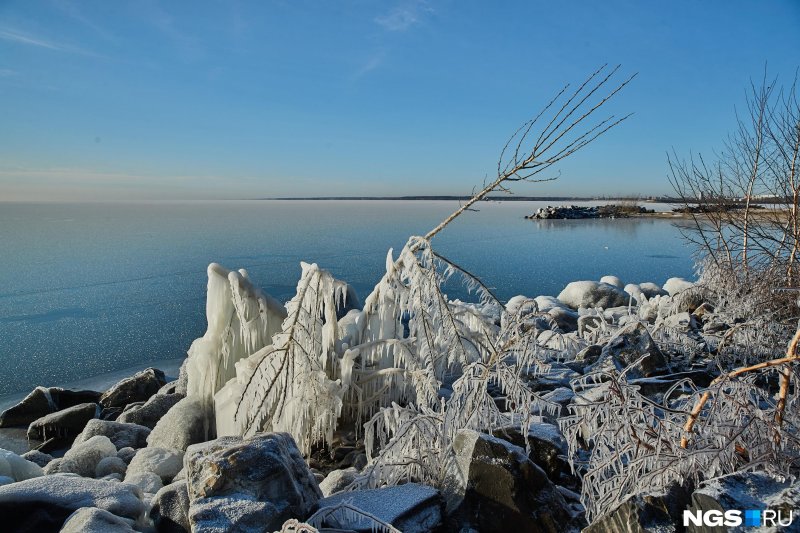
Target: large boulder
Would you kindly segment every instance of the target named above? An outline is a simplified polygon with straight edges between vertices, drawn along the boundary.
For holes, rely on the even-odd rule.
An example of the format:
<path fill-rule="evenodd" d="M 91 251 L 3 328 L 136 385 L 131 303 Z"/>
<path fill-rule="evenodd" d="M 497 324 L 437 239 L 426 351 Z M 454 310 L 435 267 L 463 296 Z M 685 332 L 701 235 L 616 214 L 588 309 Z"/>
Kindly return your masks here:
<path fill-rule="evenodd" d="M 189 509 L 189 500 L 186 480 L 173 483 L 164 487 L 158 491 L 152 501 L 152 508 L 150 512 L 150 517 L 153 521 L 156 528 L 160 533 L 181 533 L 191 531 L 188 517 Z"/>
<path fill-rule="evenodd" d="M 81 433 L 89 421 L 99 416 L 99 406 L 94 403 L 84 403 L 59 411 L 49 414 L 34 421 L 28 428 L 27 434 L 29 440 L 36 440 L 45 441 L 51 438 L 58 438 L 70 442 Z"/>
<path fill-rule="evenodd" d="M 149 368 L 124 379 L 117 383 L 104 393 L 100 398 L 99 403 L 105 408 L 123 407 L 130 403 L 145 401 L 158 392 L 161 387 L 167 383 L 163 371 L 153 368 Z"/>
<path fill-rule="evenodd" d="M 456 435 L 453 444 L 458 472 L 448 480 L 449 490 L 447 510 L 451 520 L 462 525 L 474 527 L 483 533 L 515 531 L 524 531 L 532 533 L 561 533 L 579 530 L 582 524 L 545 472 L 528 458 L 524 449 L 498 438 L 471 430 L 460 430 Z"/>
<path fill-rule="evenodd" d="M 537 423 L 530 426 L 527 436 L 523 436 L 518 425 L 496 429 L 494 435 L 524 449 L 529 450 L 527 454 L 530 460 L 545 471 L 550 479 L 555 482 L 560 481 L 561 474 L 569 471 L 569 466 L 565 458 L 567 454 L 567 446 L 566 441 L 558 427 L 549 423 Z"/>
<path fill-rule="evenodd" d="M 198 399 L 187 397 L 177 403 L 160 419 L 147 439 L 148 446 L 178 450 L 184 452 L 190 445 L 206 441 L 206 420 L 205 411 L 202 404 Z"/>
<path fill-rule="evenodd" d="M 599 360 L 598 365 L 608 361 L 613 362 L 617 370 L 621 370 L 635 363 L 634 367 L 629 370 L 627 374 L 629 378 L 649 377 L 666 371 L 667 359 L 655 343 L 644 324 L 637 322 L 624 327 L 613 336 L 602 350 Z"/>
<path fill-rule="evenodd" d="M 36 477 L 42 476 L 43 472 L 41 466 L 33 462 L 27 460 L 12 452 L 0 448 L 0 476 L 9 478 L 13 481 L 20 481 Z"/>
<path fill-rule="evenodd" d="M 284 433 L 256 434 L 245 440 L 240 437 L 225 437 L 188 447 L 184 461 L 190 504 L 189 518 L 193 529 L 204 530 L 216 523 L 226 523 L 230 527 L 242 527 L 255 519 L 267 531 L 279 530 L 288 518 L 307 517 L 322 495 L 315 479 L 291 436 Z"/>
<path fill-rule="evenodd" d="M 360 533 L 366 533 L 378 530 L 374 527 L 374 521 L 365 520 L 354 513 L 342 509 L 331 511 L 342 505 L 351 506 L 405 533 L 427 533 L 435 530 L 443 523 L 444 513 L 444 501 L 439 491 L 431 487 L 414 483 L 408 483 L 401 485 L 368 490 L 340 493 L 320 500 L 318 506 L 318 515 L 322 518 L 322 526 L 341 531 L 354 531 Z"/>
<path fill-rule="evenodd" d="M 149 428 L 135 424 L 96 419 L 89 421 L 84 429 L 76 439 L 74 443 L 77 444 L 84 442 L 95 436 L 100 435 L 108 437 L 118 450 L 128 447 L 136 449 L 145 447 L 147 444 L 147 438 L 151 431 Z"/>
<path fill-rule="evenodd" d="M 679 531 L 675 524 L 683 525 L 683 510 L 688 507 L 691 491 L 689 487 L 673 484 L 665 492 L 636 494 L 608 513 L 597 519 L 581 533 L 667 533 Z"/>
<path fill-rule="evenodd" d="M 50 455 L 37 450 L 31 450 L 21 455 L 22 458 L 34 463 L 41 467 L 43 467 L 53 460 L 53 457 Z"/>
<path fill-rule="evenodd" d="M 95 477 L 98 464 L 103 459 L 116 456 L 117 450 L 113 443 L 105 436 L 99 435 L 93 437 L 70 448 L 59 462 L 56 470 L 54 471 L 48 468 L 48 473 L 71 473 L 90 478 Z"/>
<path fill-rule="evenodd" d="M 67 519 L 59 533 L 135 533 L 135 531 L 131 526 L 130 521 L 119 517 L 105 510 L 89 507 L 85 507 L 76 511 Z"/>
<path fill-rule="evenodd" d="M 694 287 L 694 283 L 688 281 L 683 278 L 678 277 L 674 277 L 668 279 L 663 286 L 662 289 L 671 296 L 674 296 L 690 288 Z"/>
<path fill-rule="evenodd" d="M 54 387 L 49 388 L 37 387 L 17 404 L 0 413 L 0 427 L 27 426 L 32 422 L 51 413 L 77 405 L 85 403 L 96 403 L 100 396 L 99 392 L 83 390 L 78 391 Z"/>
<path fill-rule="evenodd" d="M 58 531 L 73 512 L 84 507 L 94 507 L 102 509 L 122 518 L 136 520 L 145 512 L 145 506 L 141 499 L 141 494 L 135 487 L 117 482 L 89 479 L 72 476 L 56 475 L 39 477 L 0 487 L 0 523 L 5 530 L 17 533 L 52 531 Z"/>
<path fill-rule="evenodd" d="M 624 288 L 624 284 L 619 277 L 612 275 L 608 275 L 601 277 L 600 282 L 615 286 L 620 289 Z"/>
<path fill-rule="evenodd" d="M 137 424 L 152 429 L 156 426 L 157 422 L 176 404 L 185 397 L 184 395 L 175 393 L 176 394 L 157 394 L 153 396 L 143 404 L 134 406 L 127 409 L 117 418 L 118 422 Z"/>
<path fill-rule="evenodd" d="M 586 308 L 604 308 L 624 306 L 628 304 L 630 296 L 619 288 L 610 284 L 593 281 L 576 281 L 568 284 L 558 296 L 558 300 L 573 309 Z"/>
<path fill-rule="evenodd" d="M 157 475 L 161 480 L 162 484 L 169 484 L 175 476 L 183 467 L 183 452 L 168 449 L 148 447 L 138 451 L 131 461 L 127 469 L 126 482 L 132 476 L 143 473 L 152 473 Z"/>

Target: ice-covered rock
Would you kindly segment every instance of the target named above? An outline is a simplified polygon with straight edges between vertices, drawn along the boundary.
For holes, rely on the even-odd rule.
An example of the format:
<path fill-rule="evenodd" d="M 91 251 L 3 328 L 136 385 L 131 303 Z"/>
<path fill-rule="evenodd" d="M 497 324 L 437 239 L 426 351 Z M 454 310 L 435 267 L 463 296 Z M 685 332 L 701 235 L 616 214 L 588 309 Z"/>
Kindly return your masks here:
<path fill-rule="evenodd" d="M 624 288 L 624 283 L 616 276 L 610 275 L 601 277 L 599 281 L 616 287 L 620 289 Z"/>
<path fill-rule="evenodd" d="M 640 304 L 646 301 L 647 297 L 639 285 L 635 284 L 626 284 L 623 290 L 633 298 L 636 304 Z"/>
<path fill-rule="evenodd" d="M 99 479 L 111 474 L 120 474 L 124 479 L 127 469 L 127 465 L 125 461 L 115 455 L 116 456 L 105 457 L 98 462 L 95 472 L 95 477 Z"/>
<path fill-rule="evenodd" d="M 235 494 L 231 495 L 198 499 L 191 502 L 188 514 L 191 531 L 207 533 L 226 533 L 234 531 L 245 533 L 252 533 L 281 530 L 282 522 L 276 526 L 267 524 L 273 524 L 277 522 L 274 518 L 274 507 L 268 502 L 255 500 L 248 494 Z"/>
<path fill-rule="evenodd" d="M 355 479 L 359 472 L 356 468 L 350 467 L 349 468 L 333 470 L 325 477 L 323 481 L 319 483 L 319 487 L 323 495 L 326 497 L 339 492 L 352 483 Z"/>
<path fill-rule="evenodd" d="M 21 457 L 42 467 L 46 466 L 50 462 L 53 460 L 53 457 L 50 455 L 37 450 L 31 450 L 21 455 Z"/>
<path fill-rule="evenodd" d="M 693 287 L 694 283 L 688 281 L 683 278 L 678 277 L 674 277 L 668 279 L 663 286 L 662 289 L 667 292 L 670 296 L 674 296 L 681 292 L 682 292 Z"/>
<path fill-rule="evenodd" d="M 528 449 L 528 458 L 547 473 L 548 477 L 555 482 L 559 481 L 562 472 L 568 472 L 569 466 L 565 459 L 567 452 L 567 446 L 566 441 L 558 427 L 549 423 L 536 423 L 531 426 L 525 439 L 517 425 L 496 429 L 494 435 L 523 449 Z"/>
<path fill-rule="evenodd" d="M 562 292 L 557 297 L 559 301 L 574 309 L 585 308 L 593 308 L 598 307 L 603 308 L 623 306 L 627 305 L 629 300 L 629 295 L 619 288 L 609 284 L 592 281 L 576 281 L 568 284 Z"/>
<path fill-rule="evenodd" d="M 83 442 L 76 444 L 68 450 L 58 465 L 57 473 L 73 473 L 85 477 L 91 478 L 95 476 L 98 464 L 103 458 L 116 456 L 117 450 L 113 443 L 106 437 L 101 435 L 97 435 Z"/>
<path fill-rule="evenodd" d="M 602 350 L 598 365 L 604 361 L 612 360 L 617 370 L 621 370 L 635 363 L 634 367 L 629 370 L 627 376 L 631 378 L 647 377 L 666 371 L 667 358 L 655 343 L 644 324 L 640 323 L 635 323 L 627 326 L 618 331 L 608 342 Z"/>
<path fill-rule="evenodd" d="M 185 462 L 189 497 L 191 502 L 189 517 L 194 529 L 207 522 L 233 520 L 236 514 L 227 514 L 227 510 L 238 514 L 238 501 L 250 513 L 255 513 L 267 531 L 279 530 L 285 520 L 296 517 L 306 517 L 322 495 L 315 479 L 291 436 L 283 433 L 257 434 L 245 440 L 239 437 L 225 437 L 189 447 L 186 453 Z"/>
<path fill-rule="evenodd" d="M 208 327 L 203 337 L 196 339 L 189 348 L 187 365 L 188 383 L 187 397 L 192 397 L 201 401 L 200 405 L 211 405 L 214 394 L 236 375 L 235 363 L 246 358 L 271 343 L 272 336 L 280 331 L 287 312 L 283 305 L 254 285 L 245 270 L 231 271 L 213 262 L 207 269 L 208 277 L 206 311 Z"/>
<path fill-rule="evenodd" d="M 145 493 L 154 494 L 156 493 L 164 486 L 161 477 L 152 472 L 143 472 L 131 473 L 129 472 L 125 474 L 124 483 L 136 486 Z"/>
<path fill-rule="evenodd" d="M 155 495 L 152 501 L 152 508 L 150 512 L 150 517 L 153 521 L 156 528 L 160 533 L 176 533 L 187 532 L 191 529 L 188 517 L 189 509 L 189 502 L 187 486 L 185 482 L 175 482 L 160 489 Z"/>
<path fill-rule="evenodd" d="M 39 477 L 0 487 L 0 523 L 5 530 L 18 533 L 29 532 L 57 531 L 75 510 L 85 507 L 94 507 L 105 510 L 117 516 L 135 521 L 144 514 L 145 506 L 141 499 L 141 494 L 136 487 L 122 483 L 59 475 Z"/>
<path fill-rule="evenodd" d="M 426 533 L 436 530 L 442 524 L 444 516 L 444 502 L 438 489 L 415 483 L 406 484 L 376 489 L 341 493 L 321 499 L 315 516 L 320 517 L 323 527 L 347 531 L 374 531 L 369 521 L 362 519 L 356 514 L 340 509 L 337 513 L 336 508 L 344 504 L 354 507 L 405 533 Z"/>
<path fill-rule="evenodd" d="M 175 392 L 175 394 L 157 394 L 153 396 L 142 405 L 129 408 L 124 411 L 117 419 L 118 422 L 135 424 L 153 429 L 159 420 L 176 404 L 185 396 Z"/>
<path fill-rule="evenodd" d="M 81 433 L 88 421 L 99 416 L 99 406 L 94 403 L 84 403 L 59 411 L 49 414 L 32 422 L 27 431 L 29 440 L 40 440 L 44 441 L 52 437 L 56 437 L 71 441 Z"/>
<path fill-rule="evenodd" d="M 200 400 L 192 397 L 187 397 L 177 403 L 159 420 L 147 439 L 148 446 L 153 447 L 171 449 L 183 452 L 189 445 L 205 441 L 206 435 L 206 420 L 205 411 Z"/>
<path fill-rule="evenodd" d="M 153 473 L 159 476 L 164 484 L 170 483 L 175 476 L 183 467 L 183 453 L 175 450 L 161 448 L 147 447 L 138 451 L 131 461 L 127 468 L 126 481 L 128 481 L 128 476 L 132 476 L 140 473 L 147 472 Z"/>
<path fill-rule="evenodd" d="M 158 391 L 166 382 L 164 373 L 160 370 L 153 368 L 148 368 L 130 377 L 124 379 L 114 385 L 101 396 L 99 402 L 102 406 L 108 408 L 119 407 L 123 407 L 131 403 L 142 401 L 146 401 Z"/>
<path fill-rule="evenodd" d="M 137 452 L 135 449 L 128 447 L 119 449 L 117 453 L 117 457 L 121 458 L 126 464 L 130 464 L 130 463 Z"/>
<path fill-rule="evenodd" d="M 691 490 L 683 486 L 673 484 L 666 491 L 651 493 L 642 493 L 634 495 L 615 509 L 613 509 L 585 529 L 581 533 L 646 533 L 650 532 L 669 533 L 677 532 L 676 524 L 683 525 L 683 510 L 688 507 Z M 709 533 L 718 529 L 714 527 Z"/>
<path fill-rule="evenodd" d="M 135 531 L 131 526 L 132 521 L 121 518 L 105 510 L 91 507 L 84 507 L 76 511 L 67 519 L 59 533 L 135 533 Z"/>
<path fill-rule="evenodd" d="M 136 449 L 147 446 L 147 438 L 151 431 L 149 428 L 135 424 L 95 419 L 89 421 L 84 429 L 81 433 L 75 440 L 76 444 L 83 442 L 95 436 L 100 435 L 108 437 L 118 450 L 124 448 L 130 447 Z"/>
<path fill-rule="evenodd" d="M 21 401 L 0 414 L 0 427 L 27 426 L 32 422 L 51 413 L 77 405 L 85 403 L 96 403 L 100 396 L 99 392 L 83 390 L 72 390 L 55 387 L 37 387 Z"/>
<path fill-rule="evenodd" d="M 651 282 L 644 282 L 637 285 L 642 292 L 648 299 L 652 298 L 656 296 L 663 296 L 668 295 L 668 292 L 664 290 L 656 284 Z"/>
<path fill-rule="evenodd" d="M 554 533 L 580 530 L 581 519 L 573 515 L 565 499 L 548 478 L 546 473 L 528 458 L 524 449 L 498 438 L 470 430 L 459 430 L 453 443 L 459 473 L 452 476 L 448 482 L 450 495 L 447 500 L 447 513 L 463 525 L 470 525 L 483 533 L 517 531 Z"/>
<path fill-rule="evenodd" d="M 36 477 L 43 476 L 43 469 L 37 464 L 25 459 L 14 453 L 0 448 L 0 476 L 8 477 L 15 481 L 20 481 Z"/>

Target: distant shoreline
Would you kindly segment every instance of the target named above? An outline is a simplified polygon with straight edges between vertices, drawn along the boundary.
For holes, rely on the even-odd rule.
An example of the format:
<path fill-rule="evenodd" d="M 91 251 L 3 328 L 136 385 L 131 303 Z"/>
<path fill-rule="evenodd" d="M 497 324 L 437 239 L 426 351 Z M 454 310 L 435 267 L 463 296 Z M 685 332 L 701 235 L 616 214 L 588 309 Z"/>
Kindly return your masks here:
<path fill-rule="evenodd" d="M 680 199 L 665 197 L 632 198 L 614 197 L 582 197 L 560 196 L 489 196 L 483 200 L 494 201 L 542 201 L 565 202 L 597 202 L 620 201 L 647 203 L 681 203 Z M 471 199 L 470 195 L 458 196 L 439 195 L 425 196 L 335 196 L 313 197 L 277 197 L 255 198 L 250 200 L 256 201 L 277 200 L 285 201 L 289 200 L 302 201 L 360 200 L 358 201 L 382 200 L 398 201 L 407 200 L 426 200 L 465 201 Z"/>

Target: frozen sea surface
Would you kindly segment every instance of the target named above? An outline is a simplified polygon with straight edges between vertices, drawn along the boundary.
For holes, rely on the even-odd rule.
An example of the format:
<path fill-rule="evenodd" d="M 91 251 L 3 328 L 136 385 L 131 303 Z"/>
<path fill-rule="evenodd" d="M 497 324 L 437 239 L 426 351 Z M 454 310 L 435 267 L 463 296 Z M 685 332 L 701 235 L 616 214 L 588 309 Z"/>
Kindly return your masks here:
<path fill-rule="evenodd" d="M 383 274 L 387 249 L 399 250 L 410 235 L 424 234 L 459 205 L 452 201 L 232 201 L 210 202 L 103 204 L 0 204 L 0 396 L 27 391 L 36 386 L 68 383 L 126 368 L 148 366 L 150 362 L 183 357 L 191 341 L 204 332 L 205 268 L 213 260 L 229 268 L 247 268 L 253 281 L 284 302 L 292 296 L 300 273 L 299 260 L 314 262 L 353 285 L 363 299 Z M 481 203 L 479 213 L 466 213 L 432 241 L 436 250 L 482 278 L 503 300 L 515 295 L 557 294 L 567 282 L 613 274 L 628 282 L 652 281 L 661 284 L 670 276 L 693 276 L 691 253 L 671 221 L 659 219 L 556 221 L 528 221 L 523 216 L 546 204 L 539 202 Z M 464 296 L 456 286 L 450 296 Z"/>

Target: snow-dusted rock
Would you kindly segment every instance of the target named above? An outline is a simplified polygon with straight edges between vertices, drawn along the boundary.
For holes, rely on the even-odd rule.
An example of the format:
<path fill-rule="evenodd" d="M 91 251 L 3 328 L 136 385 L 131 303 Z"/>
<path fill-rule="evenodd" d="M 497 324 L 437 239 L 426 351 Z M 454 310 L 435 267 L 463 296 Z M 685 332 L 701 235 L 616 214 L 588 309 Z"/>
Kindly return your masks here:
<path fill-rule="evenodd" d="M 175 450 L 150 447 L 139 450 L 133 458 L 128 466 L 126 476 L 126 482 L 129 476 L 147 472 L 153 473 L 160 477 L 164 484 L 170 483 L 175 476 L 183 467 L 183 453 Z"/>
<path fill-rule="evenodd" d="M 0 476 L 11 478 L 14 482 L 37 477 L 44 475 L 42 469 L 38 464 L 27 460 L 14 453 L 0 448 Z"/>
<path fill-rule="evenodd" d="M 88 507 L 84 507 L 74 512 L 67 520 L 60 531 L 60 533 L 135 533 L 135 531 L 131 526 L 131 522 L 102 509 Z"/>
<path fill-rule="evenodd" d="M 200 499 L 192 501 L 188 513 L 188 518 L 192 531 L 207 533 L 228 533 L 233 531 L 244 533 L 257 533 L 269 531 L 280 531 L 283 522 L 275 526 L 270 524 L 276 524 L 274 507 L 268 502 L 255 500 L 251 495 L 232 494 L 231 495 Z"/>
<path fill-rule="evenodd" d="M 130 403 L 142 401 L 146 401 L 159 390 L 162 386 L 166 384 L 164 373 L 160 370 L 153 368 L 148 368 L 130 377 L 124 379 L 114 385 L 101 396 L 99 401 L 102 406 L 107 408 L 116 407 L 123 407 Z"/>
<path fill-rule="evenodd" d="M 99 408 L 97 404 L 91 403 L 84 403 L 59 411 L 49 414 L 32 422 L 29 426 L 27 434 L 30 440 L 46 440 L 53 437 L 57 437 L 72 440 L 81 432 L 89 421 L 99 416 Z"/>
<path fill-rule="evenodd" d="M 360 472 L 355 468 L 352 467 L 344 469 L 339 469 L 331 471 L 319 485 L 320 490 L 325 497 L 335 494 L 343 489 L 352 483 L 358 474 Z"/>
<path fill-rule="evenodd" d="M 624 286 L 623 282 L 616 276 L 610 275 L 601 277 L 599 281 L 616 287 L 622 289 Z"/>
<path fill-rule="evenodd" d="M 576 281 L 568 284 L 562 292 L 557 297 L 559 301 L 574 309 L 599 307 L 603 308 L 623 306 L 627 305 L 629 299 L 629 295 L 619 288 L 609 284 L 592 281 Z"/>
<path fill-rule="evenodd" d="M 639 533 L 652 532 L 667 533 L 679 531 L 674 525 L 683 523 L 683 510 L 687 507 L 691 491 L 674 483 L 669 489 L 663 492 L 637 494 L 630 498 L 618 507 L 611 510 L 601 518 L 585 529 L 582 533 Z M 718 527 L 702 531 L 717 531 Z M 700 530 L 690 530 L 694 533 L 700 533 Z"/>
<path fill-rule="evenodd" d="M 633 297 L 635 303 L 640 304 L 644 302 L 647 298 L 646 294 L 642 290 L 640 286 L 636 284 L 626 284 L 623 290 L 628 294 Z"/>
<path fill-rule="evenodd" d="M 150 512 L 150 517 L 159 532 L 174 532 L 176 533 L 190 530 L 190 525 L 188 517 L 189 509 L 189 501 L 187 489 L 187 485 L 184 480 L 183 482 L 175 482 L 160 489 L 155 495 L 152 501 L 152 508 Z"/>
<path fill-rule="evenodd" d="M 644 282 L 637 285 L 642 292 L 648 299 L 657 296 L 664 296 L 669 294 L 663 289 L 656 284 L 651 282 Z"/>
<path fill-rule="evenodd" d="M 202 525 L 217 521 L 237 520 L 236 515 L 241 509 L 237 501 L 245 508 L 243 512 L 249 517 L 257 516 L 267 531 L 279 530 L 285 520 L 295 517 L 306 517 L 322 495 L 315 479 L 290 435 L 283 433 L 256 434 L 247 440 L 237 437 L 223 437 L 212 441 L 190 446 L 186 452 L 185 461 L 189 497 L 191 502 L 189 517 L 193 527 L 200 529 Z"/>
<path fill-rule="evenodd" d="M 75 440 L 75 444 L 83 442 L 95 436 L 100 435 L 108 437 L 115 446 L 119 449 L 130 447 L 136 449 L 141 448 L 147 445 L 147 438 L 151 431 L 149 428 L 135 424 L 95 419 L 89 421 L 84 429 L 81 433 Z"/>
<path fill-rule="evenodd" d="M 98 464 L 103 458 L 116 456 L 117 450 L 113 443 L 106 436 L 98 435 L 75 445 L 67 451 L 63 458 L 59 463 L 56 471 L 59 473 L 73 473 L 85 477 L 91 478 L 95 476 Z"/>
<path fill-rule="evenodd" d="M 205 440 L 205 412 L 199 399 L 187 397 L 177 403 L 159 420 L 147 439 L 148 446 L 185 451 L 188 446 Z"/>
<path fill-rule="evenodd" d="M 549 533 L 576 530 L 582 525 L 577 517 L 573 516 L 565 499 L 548 478 L 546 473 L 528 458 L 524 449 L 492 436 L 470 430 L 460 430 L 456 435 L 453 445 L 456 456 L 456 465 L 460 472 L 449 480 L 451 494 L 447 502 L 447 513 L 463 524 L 472 526 L 483 533 L 517 531 L 536 533 L 545 532 Z"/>
<path fill-rule="evenodd" d="M 0 487 L 0 523 L 6 531 L 23 532 L 57 531 L 75 510 L 85 507 L 94 507 L 105 510 L 117 516 L 135 521 L 146 511 L 139 490 L 135 487 L 122 483 L 59 475 L 39 477 Z"/>
<path fill-rule="evenodd" d="M 176 404 L 185 396 L 176 393 L 174 394 L 157 394 L 153 396 L 142 405 L 131 407 L 125 410 L 117 419 L 117 422 L 137 424 L 148 428 L 153 429 L 159 420 Z"/>
<path fill-rule="evenodd" d="M 683 278 L 675 277 L 668 279 L 663 286 L 662 289 L 667 292 L 670 296 L 674 296 L 677 294 L 693 287 L 694 285 L 693 283 L 688 281 Z"/>
<path fill-rule="evenodd" d="M 415 483 L 408 483 L 401 485 L 368 490 L 341 493 L 320 500 L 319 505 L 320 510 L 334 508 L 338 505 L 345 503 L 369 514 L 405 533 L 425 533 L 436 530 L 442 523 L 444 516 L 444 503 L 440 492 L 435 488 Z M 372 531 L 366 522 L 357 520 L 351 513 L 342 512 L 340 513 L 324 513 L 327 517 L 322 526 L 348 531 Z"/>
<path fill-rule="evenodd" d="M 102 478 L 110 474 L 120 474 L 124 479 L 127 469 L 127 464 L 120 458 L 116 456 L 105 457 L 98 462 L 95 472 L 95 477 L 98 479 Z"/>
<path fill-rule="evenodd" d="M 131 474 L 129 472 L 125 474 L 124 483 L 136 486 L 145 493 L 154 494 L 156 493 L 164 486 L 161 477 L 154 473 L 150 472 L 139 472 Z"/>

